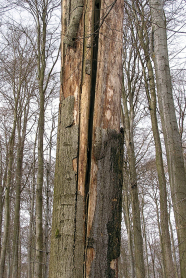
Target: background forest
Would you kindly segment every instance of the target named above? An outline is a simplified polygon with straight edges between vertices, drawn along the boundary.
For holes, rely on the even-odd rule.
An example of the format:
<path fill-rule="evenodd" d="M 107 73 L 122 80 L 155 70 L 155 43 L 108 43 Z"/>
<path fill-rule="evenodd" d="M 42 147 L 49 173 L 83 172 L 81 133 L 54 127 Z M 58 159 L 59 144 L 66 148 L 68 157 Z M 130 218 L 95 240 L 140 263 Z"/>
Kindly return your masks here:
<path fill-rule="evenodd" d="M 0 165 L 0 278 L 49 277 L 50 237 L 51 233 L 57 133 L 60 81 L 61 1 L 45 0 L 40 1 L 30 0 L 1 1 L 0 6 Z M 120 126 L 124 135 L 122 209 L 121 242 L 121 254 L 119 264 L 119 278 L 125 278 L 146 277 L 151 278 L 184 277 L 180 269 L 181 260 L 179 250 L 177 227 L 175 220 L 177 212 L 174 206 L 174 193 L 170 183 L 173 178 L 170 174 L 166 152 L 160 115 L 160 108 L 158 104 L 155 69 L 153 57 L 154 47 L 154 26 L 153 15 L 150 11 L 150 5 L 148 0 L 124 0 L 123 5 L 124 12 L 123 33 L 123 70 Z M 186 33 L 185 22 L 186 0 L 176 1 L 163 1 L 166 20 L 167 41 L 169 53 L 169 62 L 175 111 L 184 160 L 186 159 L 186 126 L 185 122 L 186 104 Z M 42 274 L 38 274 L 41 265 Z"/>

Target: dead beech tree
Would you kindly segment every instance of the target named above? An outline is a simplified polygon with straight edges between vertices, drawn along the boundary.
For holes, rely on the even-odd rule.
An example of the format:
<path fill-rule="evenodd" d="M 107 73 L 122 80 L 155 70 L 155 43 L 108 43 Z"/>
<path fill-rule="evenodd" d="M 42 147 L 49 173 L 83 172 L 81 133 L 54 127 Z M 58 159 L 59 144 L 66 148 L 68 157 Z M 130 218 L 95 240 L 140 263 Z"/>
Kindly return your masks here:
<path fill-rule="evenodd" d="M 80 277 L 118 277 L 117 260 L 120 254 L 121 197 L 122 175 L 122 135 L 120 131 L 120 107 L 122 72 L 122 35 L 123 1 L 104 0 L 100 1 L 88 0 L 71 1 L 65 0 L 62 3 L 62 55 L 61 88 L 59 116 L 57 156 L 55 178 L 54 201 L 49 274 L 50 278 L 59 277 L 63 278 Z"/>

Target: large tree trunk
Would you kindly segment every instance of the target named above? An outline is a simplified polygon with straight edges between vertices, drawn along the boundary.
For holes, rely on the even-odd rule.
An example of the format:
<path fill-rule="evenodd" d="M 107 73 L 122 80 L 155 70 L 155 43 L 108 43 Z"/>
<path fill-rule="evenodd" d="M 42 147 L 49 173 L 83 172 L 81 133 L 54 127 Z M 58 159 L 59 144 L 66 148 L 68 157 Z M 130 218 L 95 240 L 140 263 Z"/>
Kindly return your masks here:
<path fill-rule="evenodd" d="M 177 229 L 180 259 L 181 277 L 184 277 L 186 272 L 186 223 L 185 213 L 186 209 L 186 178 L 183 158 L 181 141 L 177 125 L 173 100 L 171 80 L 168 56 L 165 15 L 163 9 L 163 2 L 160 0 L 150 0 L 152 21 L 153 23 L 154 49 L 154 56 L 156 75 L 157 88 L 159 105 L 162 125 L 164 135 L 167 158 L 169 175 L 173 205 Z"/>
<path fill-rule="evenodd" d="M 120 251 L 121 194 L 122 178 L 122 136 L 120 132 L 120 101 L 122 69 L 121 65 L 122 41 L 122 20 L 123 16 L 122 1 L 95 1 L 91 0 L 83 1 L 70 1 L 64 0 L 62 6 L 63 15 L 62 24 L 62 79 L 58 135 L 57 158 L 56 166 L 53 217 L 49 277 L 71 278 L 94 277 L 117 277 L 117 261 Z"/>

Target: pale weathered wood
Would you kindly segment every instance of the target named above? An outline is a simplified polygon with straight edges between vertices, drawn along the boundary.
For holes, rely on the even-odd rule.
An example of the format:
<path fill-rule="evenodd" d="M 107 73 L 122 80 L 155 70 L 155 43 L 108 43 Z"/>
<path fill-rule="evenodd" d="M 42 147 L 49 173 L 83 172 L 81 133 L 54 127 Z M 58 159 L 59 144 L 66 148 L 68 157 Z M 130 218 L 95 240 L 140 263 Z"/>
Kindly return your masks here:
<path fill-rule="evenodd" d="M 97 53 L 97 71 L 96 76 L 95 99 L 93 124 L 92 143 L 91 169 L 89 191 L 88 215 L 87 232 L 88 250 L 94 250 L 92 258 L 92 266 L 89 259 L 89 269 L 90 273 L 86 273 L 88 277 L 117 277 L 117 260 L 120 250 L 120 231 L 121 193 L 122 180 L 121 169 L 122 165 L 121 152 L 122 147 L 120 129 L 120 101 L 121 97 L 122 65 L 122 20 L 123 16 L 122 1 L 114 2 L 110 0 L 108 1 L 101 1 L 100 20 L 100 24 L 110 6 L 110 11 L 99 31 L 99 41 Z"/>
<path fill-rule="evenodd" d="M 122 174 L 122 136 L 119 129 L 120 121 L 120 109 L 121 77 L 122 69 L 121 65 L 122 29 L 122 19 L 123 13 L 122 2 L 85 0 L 82 15 L 79 19 L 75 40 L 73 38 L 73 44 L 66 43 L 66 38 L 69 34 L 69 27 L 73 20 L 72 1 L 63 0 L 62 36 L 62 61 L 61 92 L 56 169 L 55 174 L 54 204 L 50 259 L 49 277 L 71 278 L 94 277 L 117 277 L 117 259 L 120 253 L 121 198 Z M 98 31 L 101 24 L 101 37 Z M 101 22 L 100 16 L 105 22 Z M 113 8 L 108 10 L 108 6 Z"/>

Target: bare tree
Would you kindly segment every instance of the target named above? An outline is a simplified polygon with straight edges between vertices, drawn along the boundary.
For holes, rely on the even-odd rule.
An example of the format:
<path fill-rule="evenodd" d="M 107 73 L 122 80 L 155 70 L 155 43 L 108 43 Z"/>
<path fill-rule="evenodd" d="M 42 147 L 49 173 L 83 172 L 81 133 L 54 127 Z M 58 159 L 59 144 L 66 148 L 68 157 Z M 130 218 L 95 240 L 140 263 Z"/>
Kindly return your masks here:
<path fill-rule="evenodd" d="M 157 89 L 160 113 L 165 142 L 166 152 L 168 164 L 169 178 L 171 189 L 172 198 L 177 229 L 179 248 L 180 261 L 181 277 L 184 277 L 186 272 L 186 252 L 185 254 L 186 246 L 186 229 L 184 229 L 186 222 L 185 212 L 186 208 L 186 177 L 184 165 L 181 141 L 178 129 L 172 93 L 172 88 L 169 64 L 167 44 L 166 25 L 166 21 L 163 9 L 163 1 L 157 0 L 150 0 L 150 4 L 153 28 L 154 46 L 154 58 L 156 74 Z"/>
<path fill-rule="evenodd" d="M 54 90 L 49 88 L 49 83 L 52 76 L 54 68 L 58 59 L 59 50 L 56 57 L 53 56 L 53 32 L 48 30 L 50 20 L 51 20 L 52 13 L 59 5 L 59 1 L 39 1 L 39 2 L 30 0 L 32 1 L 18 1 L 17 4 L 31 14 L 33 18 L 36 31 L 36 48 L 35 48 L 37 60 L 37 75 L 38 79 L 39 101 L 39 111 L 38 134 L 38 168 L 37 175 L 36 198 L 36 253 L 35 276 L 37 278 L 43 277 L 43 229 L 42 225 L 43 211 L 43 204 L 42 197 L 43 185 L 44 165 L 43 154 L 44 130 L 45 106 L 46 96 L 47 90 Z M 51 65 L 49 69 L 48 68 L 49 57 L 52 61 Z"/>
<path fill-rule="evenodd" d="M 12 251 L 13 255 L 12 267 L 11 268 L 13 277 L 18 277 L 18 264 L 19 242 L 19 232 L 20 202 L 20 198 L 22 175 L 23 152 L 28 118 L 29 106 L 30 99 L 35 89 L 33 74 L 36 64 L 33 57 L 33 51 L 25 35 L 21 32 L 17 32 L 13 25 L 9 25 L 8 37 L 6 35 L 6 48 L 1 54 L 1 69 L 4 85 L 1 90 L 3 97 L 9 104 L 14 114 L 14 120 L 9 145 L 9 153 L 8 157 L 9 161 L 9 173 L 7 177 L 8 186 L 6 190 L 8 192 L 12 186 L 13 178 L 13 162 L 15 158 L 14 149 L 16 134 L 16 127 L 18 131 L 18 144 L 16 164 L 17 169 L 16 172 L 16 202 L 14 220 L 14 224 L 13 247 Z M 6 193 L 6 215 L 5 219 L 10 217 L 10 209 L 8 208 L 10 205 L 8 198 L 9 193 Z M 6 251 L 1 255 L 5 263 L 5 259 Z M 3 231 L 9 230 L 9 220 L 7 226 Z M 4 238 L 6 234 L 4 231 Z M 2 262 L 2 269 L 3 267 L 3 260 Z M 28 88 L 30 84 L 31 88 Z M 8 88 L 9 94 L 7 91 Z M 5 224 L 6 226 L 6 219 Z"/>
<path fill-rule="evenodd" d="M 134 127 L 135 109 L 135 105 L 140 89 L 141 77 L 139 71 L 139 59 L 137 54 L 137 50 L 132 46 L 128 52 L 128 46 L 127 44 L 128 40 L 126 40 L 126 44 L 124 46 L 124 75 L 125 75 L 122 94 L 123 105 L 124 123 L 124 127 L 125 141 L 127 149 L 128 158 L 129 166 L 130 188 L 131 200 L 132 209 L 133 229 L 134 244 L 135 256 L 135 263 L 136 277 L 145 277 L 145 271 L 143 253 L 143 242 L 141 228 L 141 223 L 139 203 L 138 194 L 137 180 L 136 161 L 134 145 Z"/>

